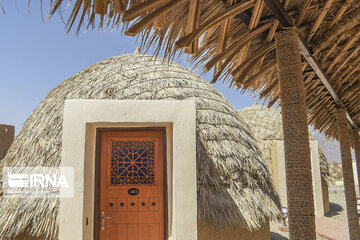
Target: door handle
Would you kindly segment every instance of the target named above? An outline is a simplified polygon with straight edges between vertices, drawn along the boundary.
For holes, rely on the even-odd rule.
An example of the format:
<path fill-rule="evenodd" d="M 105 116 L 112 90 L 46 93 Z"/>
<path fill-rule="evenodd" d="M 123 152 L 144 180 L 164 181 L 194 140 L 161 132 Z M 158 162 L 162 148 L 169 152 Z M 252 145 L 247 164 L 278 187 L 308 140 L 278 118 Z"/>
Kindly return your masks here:
<path fill-rule="evenodd" d="M 110 217 L 105 217 L 105 215 L 104 211 L 101 211 L 101 218 L 100 216 L 101 222 L 101 230 L 104 231 L 105 223 L 105 219 L 113 219 Z"/>

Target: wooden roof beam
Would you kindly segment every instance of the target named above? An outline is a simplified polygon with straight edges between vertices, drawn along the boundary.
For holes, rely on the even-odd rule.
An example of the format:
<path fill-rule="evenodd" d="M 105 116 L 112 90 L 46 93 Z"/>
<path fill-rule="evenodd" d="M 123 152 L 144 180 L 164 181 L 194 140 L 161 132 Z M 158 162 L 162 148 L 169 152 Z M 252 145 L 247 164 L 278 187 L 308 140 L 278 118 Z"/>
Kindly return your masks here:
<path fill-rule="evenodd" d="M 346 109 L 340 98 L 334 89 L 328 78 L 318 62 L 313 56 L 304 39 L 299 35 L 300 48 L 303 56 L 309 64 L 313 69 L 324 85 L 329 92 L 332 97 L 337 104 Z M 282 5 L 278 0 L 265 0 L 265 2 L 275 17 L 279 20 L 281 25 L 286 28 L 295 27 L 290 17 Z M 346 111 L 348 120 L 353 128 L 358 128 L 356 124 L 347 110 Z"/>

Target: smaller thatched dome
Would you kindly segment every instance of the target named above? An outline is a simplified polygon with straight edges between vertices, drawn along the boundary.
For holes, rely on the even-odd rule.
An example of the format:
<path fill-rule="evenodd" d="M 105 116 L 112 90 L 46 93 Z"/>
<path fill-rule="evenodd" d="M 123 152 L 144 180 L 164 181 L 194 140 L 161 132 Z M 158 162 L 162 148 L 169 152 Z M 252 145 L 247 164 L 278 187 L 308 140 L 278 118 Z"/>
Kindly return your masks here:
<path fill-rule="evenodd" d="M 283 140 L 284 138 L 283 134 L 281 110 L 273 107 L 269 108 L 265 106 L 259 105 L 256 102 L 254 105 L 238 110 L 240 117 L 244 119 L 250 126 L 256 139 L 267 140 Z M 315 140 L 313 134 L 309 130 L 310 140 Z"/>
<path fill-rule="evenodd" d="M 269 165 L 271 164 L 271 146 L 273 141 L 280 140 L 284 140 L 282 124 L 282 117 L 281 110 L 273 107 L 269 108 L 265 106 L 259 105 L 255 103 L 254 105 L 243 109 L 239 110 L 238 111 L 239 116 L 249 125 L 259 145 L 262 149 L 264 156 L 266 160 Z M 320 164 L 321 168 L 322 176 L 326 179 L 328 178 L 329 174 L 326 156 L 319 143 Z M 312 132 L 309 129 L 309 140 L 316 140 Z"/>
<path fill-rule="evenodd" d="M 160 59 L 156 59 L 152 56 L 139 54 L 129 54 L 104 60 L 85 69 L 62 83 L 54 89 L 48 95 L 33 112 L 16 138 L 7 155 L 0 164 L 0 168 L 4 166 L 58 166 L 61 160 L 62 130 L 64 103 L 66 99 L 96 99 L 133 100 L 193 100 L 196 105 L 197 162 L 199 191 L 198 192 L 198 222 L 215 227 L 227 226 L 231 225 L 237 228 L 253 230 L 261 228 L 270 219 L 278 218 L 279 210 L 279 200 L 272 183 L 269 171 L 262 157 L 261 152 L 247 124 L 242 121 L 235 110 L 222 94 L 201 78 L 189 70 L 173 63 L 168 63 Z M 11 238 L 26 230 L 31 235 L 52 237 L 57 235 L 57 229 L 58 201 L 49 199 L 5 199 L 0 196 L 0 235 Z"/>

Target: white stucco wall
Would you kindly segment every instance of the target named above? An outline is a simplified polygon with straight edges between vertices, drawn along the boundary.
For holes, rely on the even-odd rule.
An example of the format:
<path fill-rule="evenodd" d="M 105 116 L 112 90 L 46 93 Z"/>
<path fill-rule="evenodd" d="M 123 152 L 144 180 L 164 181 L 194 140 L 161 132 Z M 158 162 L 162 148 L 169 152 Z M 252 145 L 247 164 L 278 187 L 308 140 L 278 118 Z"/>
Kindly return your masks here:
<path fill-rule="evenodd" d="M 359 182 L 358 181 L 357 166 L 356 161 L 353 161 L 352 164 L 353 168 L 353 172 L 355 184 L 357 187 Z"/>
<path fill-rule="evenodd" d="M 321 179 L 320 160 L 319 156 L 318 143 L 317 141 L 310 141 L 311 155 L 312 178 L 314 198 L 315 215 L 319 217 L 324 216 L 324 210 L 322 190 Z M 273 176 L 276 183 L 278 180 L 279 189 L 279 193 L 282 206 L 287 206 L 287 202 L 286 179 L 285 161 L 284 146 L 284 141 L 280 140 L 274 142 L 274 146 L 272 148 L 273 154 L 272 152 L 272 157 L 276 157 L 277 161 L 277 176 Z"/>
<path fill-rule="evenodd" d="M 284 142 L 282 141 L 277 141 L 274 143 L 276 146 L 276 153 L 278 165 L 278 175 L 279 191 L 280 199 L 282 207 L 287 207 L 287 197 L 286 176 L 285 161 Z"/>
<path fill-rule="evenodd" d="M 168 202 L 168 239 L 175 240 L 197 240 L 196 163 L 196 118 L 195 103 L 191 101 L 168 101 L 120 100 L 66 100 L 64 112 L 62 156 L 61 166 L 73 167 L 75 171 L 75 190 L 74 197 L 69 199 L 60 199 L 59 218 L 59 240 L 78 239 L 93 240 L 95 163 L 96 133 L 96 128 L 143 127 L 165 127 L 167 140 Z"/>
<path fill-rule="evenodd" d="M 314 141 L 310 141 L 311 155 L 311 163 L 312 171 L 313 187 L 314 199 L 315 215 L 319 217 L 325 216 L 324 215 L 324 209 L 322 187 L 321 173 L 320 162 L 319 145 L 317 141 L 316 140 Z"/>

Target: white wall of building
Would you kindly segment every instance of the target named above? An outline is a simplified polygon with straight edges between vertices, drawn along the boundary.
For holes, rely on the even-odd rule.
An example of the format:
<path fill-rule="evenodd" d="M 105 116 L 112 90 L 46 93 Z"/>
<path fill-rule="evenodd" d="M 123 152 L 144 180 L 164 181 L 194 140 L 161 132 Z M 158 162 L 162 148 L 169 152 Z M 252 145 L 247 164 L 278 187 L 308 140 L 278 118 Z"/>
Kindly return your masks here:
<path fill-rule="evenodd" d="M 310 141 L 311 155 L 311 159 L 313 184 L 314 200 L 315 212 L 316 216 L 324 216 L 324 210 L 321 180 L 320 162 L 318 145 L 318 141 Z M 284 145 L 284 140 L 279 140 L 274 142 L 274 146 L 272 148 L 273 154 L 272 152 L 272 157 L 275 157 L 277 161 L 276 170 L 272 172 L 276 172 L 274 178 L 275 183 L 278 183 L 278 188 L 282 207 L 287 207 L 287 201 L 286 178 L 285 162 Z M 274 166 L 274 160 L 273 162 L 273 168 Z"/>
<path fill-rule="evenodd" d="M 195 103 L 191 101 L 173 101 L 113 100 L 66 100 L 64 112 L 62 153 L 61 167 L 74 167 L 75 177 L 75 190 L 73 198 L 65 199 L 60 199 L 59 216 L 59 240 L 75 239 L 92 240 L 93 236 L 95 169 L 96 133 L 96 128 L 143 127 L 165 127 L 167 136 L 168 196 L 168 240 L 197 240 L 197 202 L 196 179 L 196 116 Z"/>

